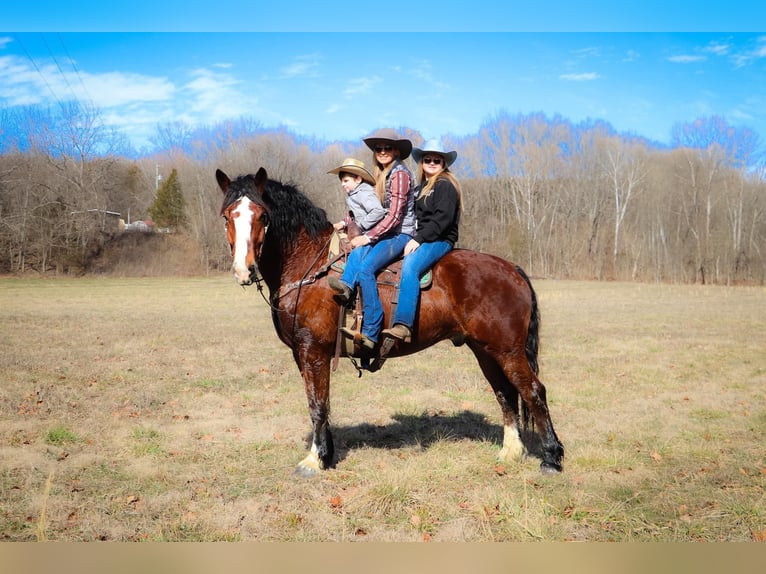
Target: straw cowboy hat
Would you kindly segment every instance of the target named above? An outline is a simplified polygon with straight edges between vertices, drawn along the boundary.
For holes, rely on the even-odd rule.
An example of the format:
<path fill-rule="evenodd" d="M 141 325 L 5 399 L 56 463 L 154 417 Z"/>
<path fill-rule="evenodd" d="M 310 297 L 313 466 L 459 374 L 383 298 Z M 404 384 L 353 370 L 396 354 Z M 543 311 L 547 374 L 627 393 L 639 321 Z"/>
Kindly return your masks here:
<path fill-rule="evenodd" d="M 399 158 L 402 161 L 408 157 L 412 150 L 412 143 L 409 139 L 401 138 L 395 130 L 388 128 L 384 128 L 376 131 L 363 139 L 364 143 L 374 152 L 375 146 L 379 144 L 389 144 L 398 149 L 400 153 Z"/>
<path fill-rule="evenodd" d="M 366 168 L 362 161 L 352 158 L 345 158 L 341 165 L 327 172 L 329 174 L 334 174 L 338 175 L 343 172 L 349 173 L 361 177 L 366 182 L 372 185 L 375 185 L 375 180 L 371 173 Z"/>
<path fill-rule="evenodd" d="M 418 163 L 420 163 L 422 156 L 428 154 L 437 154 L 443 156 L 445 163 L 445 167 L 449 167 L 457 159 L 457 152 L 453 150 L 448 152 L 444 150 L 439 140 L 435 139 L 432 139 L 425 142 L 421 148 L 413 148 L 412 155 L 413 159 Z"/>

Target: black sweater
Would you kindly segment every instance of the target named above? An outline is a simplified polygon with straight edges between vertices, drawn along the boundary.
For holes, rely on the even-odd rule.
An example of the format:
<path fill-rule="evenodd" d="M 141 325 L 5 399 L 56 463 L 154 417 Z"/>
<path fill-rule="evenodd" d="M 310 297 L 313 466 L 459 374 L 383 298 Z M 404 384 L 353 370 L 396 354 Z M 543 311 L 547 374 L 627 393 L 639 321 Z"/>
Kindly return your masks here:
<path fill-rule="evenodd" d="M 414 238 L 418 243 L 431 242 L 439 240 L 448 241 L 453 247 L 458 239 L 458 229 L 460 217 L 460 204 L 457 190 L 448 179 L 440 178 L 436 182 L 430 195 L 417 199 L 415 204 L 416 226 L 416 232 Z M 417 197 L 424 183 L 422 183 L 414 190 Z"/>

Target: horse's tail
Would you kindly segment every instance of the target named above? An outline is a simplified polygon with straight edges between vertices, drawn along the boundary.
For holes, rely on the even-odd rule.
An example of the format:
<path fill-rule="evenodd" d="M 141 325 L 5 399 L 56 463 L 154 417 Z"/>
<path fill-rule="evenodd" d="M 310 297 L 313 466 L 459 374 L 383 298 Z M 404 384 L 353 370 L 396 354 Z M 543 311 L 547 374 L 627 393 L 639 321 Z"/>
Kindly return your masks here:
<path fill-rule="evenodd" d="M 516 266 L 517 271 L 525 281 L 530 291 L 531 303 L 531 315 L 525 345 L 525 353 L 530 367 L 536 376 L 539 372 L 538 356 L 539 348 L 540 315 L 536 293 L 529 278 L 525 272 L 520 266 Z M 523 430 L 528 430 L 531 421 L 533 429 L 534 427 L 534 421 L 531 417 L 527 405 L 521 398 L 521 422 Z"/>
<path fill-rule="evenodd" d="M 531 300 L 531 314 L 525 346 L 525 353 L 529 364 L 536 376 L 539 372 L 538 358 L 539 342 L 540 316 L 536 294 L 529 278 L 521 267 L 517 266 L 517 270 L 527 284 L 530 292 Z"/>

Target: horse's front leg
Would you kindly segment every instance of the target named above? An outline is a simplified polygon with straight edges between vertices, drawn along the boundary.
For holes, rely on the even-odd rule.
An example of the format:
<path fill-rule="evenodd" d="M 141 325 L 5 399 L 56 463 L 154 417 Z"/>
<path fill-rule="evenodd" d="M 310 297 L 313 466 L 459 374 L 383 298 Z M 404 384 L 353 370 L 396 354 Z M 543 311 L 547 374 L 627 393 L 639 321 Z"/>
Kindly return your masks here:
<path fill-rule="evenodd" d="M 304 383 L 308 402 L 309 412 L 312 423 L 312 440 L 309 453 L 298 465 L 295 470 L 295 474 L 304 477 L 310 477 L 331 466 L 334 455 L 334 446 L 329 424 L 330 403 L 329 398 L 330 363 L 326 358 L 315 357 L 309 358 L 297 359 Z"/>

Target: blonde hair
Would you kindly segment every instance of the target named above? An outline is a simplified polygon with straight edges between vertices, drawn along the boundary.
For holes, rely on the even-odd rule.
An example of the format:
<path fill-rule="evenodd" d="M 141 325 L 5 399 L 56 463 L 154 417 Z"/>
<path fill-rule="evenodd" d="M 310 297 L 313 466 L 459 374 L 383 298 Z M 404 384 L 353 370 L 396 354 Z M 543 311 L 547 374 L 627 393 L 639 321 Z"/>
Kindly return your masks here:
<path fill-rule="evenodd" d="M 376 181 L 375 190 L 382 205 L 384 201 L 386 190 L 386 178 L 399 159 L 400 153 L 398 149 L 394 147 L 394 154 L 393 152 L 394 159 L 384 168 L 381 163 L 374 159 L 375 164 L 374 171 L 374 176 Z"/>
<path fill-rule="evenodd" d="M 445 166 L 441 171 L 431 178 L 427 178 L 423 169 L 423 165 L 421 161 L 418 170 L 419 172 L 418 177 L 421 182 L 425 181 L 425 185 L 422 186 L 417 198 L 418 199 L 430 196 L 437 181 L 442 178 L 447 179 L 453 185 L 456 190 L 458 195 L 459 206 L 462 210 L 462 191 L 459 183 L 457 179 L 449 170 L 445 162 Z"/>

